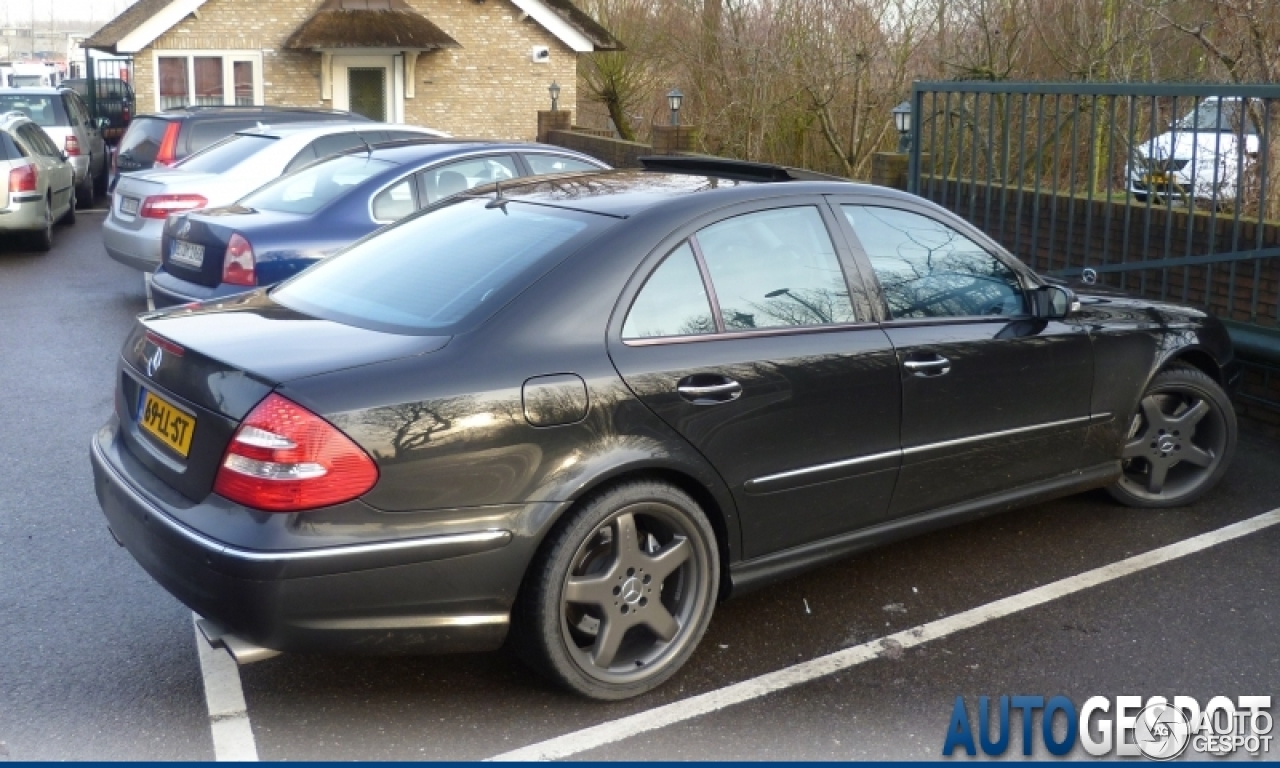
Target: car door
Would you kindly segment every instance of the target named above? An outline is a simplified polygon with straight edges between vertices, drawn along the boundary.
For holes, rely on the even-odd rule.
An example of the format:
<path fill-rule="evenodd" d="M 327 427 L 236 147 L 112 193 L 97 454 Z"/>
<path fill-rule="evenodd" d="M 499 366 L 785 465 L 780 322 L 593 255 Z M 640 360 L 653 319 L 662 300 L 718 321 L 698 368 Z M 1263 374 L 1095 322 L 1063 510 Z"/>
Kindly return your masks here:
<path fill-rule="evenodd" d="M 74 170 L 69 162 L 63 158 L 63 152 L 41 128 L 33 123 L 25 123 L 18 128 L 16 132 L 31 153 L 30 158 L 38 165 L 38 173 L 48 179 L 48 187 L 52 213 L 56 219 L 70 206 L 74 183 Z"/>
<path fill-rule="evenodd" d="M 648 259 L 620 301 L 608 343 L 614 364 L 629 388 L 657 415 L 709 459 L 732 491 L 740 518 L 744 555 L 749 559 L 878 523 L 886 514 L 898 468 L 900 390 L 895 356 L 886 334 L 873 322 L 859 277 L 842 242 L 830 236 L 838 223 L 820 198 L 791 198 L 728 208 L 672 234 Z"/>
<path fill-rule="evenodd" d="M 878 282 L 885 328 L 898 357 L 902 395 L 902 469 L 889 514 L 897 518 L 1048 480 L 1080 469 L 1085 459 L 1085 438 L 1089 424 L 1094 355 L 1086 328 L 1069 321 L 1041 321 L 1030 316 L 1028 292 L 1019 265 L 1009 263 L 977 232 L 926 207 L 897 202 L 838 200 L 837 204 L 861 262 Z"/>

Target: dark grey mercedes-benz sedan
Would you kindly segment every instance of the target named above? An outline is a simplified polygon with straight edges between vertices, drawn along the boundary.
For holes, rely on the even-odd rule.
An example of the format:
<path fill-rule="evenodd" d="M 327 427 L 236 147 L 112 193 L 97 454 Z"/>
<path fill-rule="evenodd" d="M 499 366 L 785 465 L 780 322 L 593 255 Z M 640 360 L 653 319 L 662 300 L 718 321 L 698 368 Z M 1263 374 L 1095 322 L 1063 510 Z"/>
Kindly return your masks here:
<path fill-rule="evenodd" d="M 98 496 L 113 534 L 155 579 L 211 623 L 233 650 L 416 652 L 487 650 L 506 641 L 547 676 L 589 697 L 624 698 L 658 686 L 688 660 L 720 599 L 883 542 L 1021 504 L 1102 486 L 1130 506 L 1176 506 L 1206 493 L 1226 470 L 1236 443 L 1236 419 L 1224 391 L 1237 375 L 1230 341 L 1220 322 L 1191 308 L 1073 290 L 1041 278 L 967 223 L 918 197 L 769 166 L 685 157 L 652 161 L 649 170 L 584 173 L 505 184 L 446 201 L 374 234 L 274 289 L 142 316 L 120 354 L 114 416 L 91 441 Z"/>

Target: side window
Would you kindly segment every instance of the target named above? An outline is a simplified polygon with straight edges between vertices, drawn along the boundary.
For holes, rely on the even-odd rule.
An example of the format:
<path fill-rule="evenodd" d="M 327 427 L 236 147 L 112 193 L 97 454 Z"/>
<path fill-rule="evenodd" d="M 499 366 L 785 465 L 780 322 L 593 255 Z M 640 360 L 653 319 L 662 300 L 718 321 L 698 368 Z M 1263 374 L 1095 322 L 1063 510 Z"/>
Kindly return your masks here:
<path fill-rule="evenodd" d="M 68 92 L 63 94 L 64 106 L 69 118 L 69 125 L 78 127 L 87 122 L 86 116 L 80 110 L 77 97 L 72 93 Z"/>
<path fill-rule="evenodd" d="M 323 157 L 337 153 L 347 149 L 362 146 L 362 142 L 359 134 L 355 132 L 348 132 L 325 136 L 314 141 L 312 145 L 318 157 Z"/>
<path fill-rule="evenodd" d="M 891 208 L 845 205 L 843 211 L 868 256 L 887 303 L 892 319 L 1025 315 L 1027 311 L 1025 295 L 1013 270 L 971 240 L 945 224 L 923 215 Z"/>
<path fill-rule="evenodd" d="M 584 171 L 600 170 L 599 167 L 575 158 L 545 154 L 525 154 L 524 158 L 528 163 L 532 173 L 536 175 Z"/>
<path fill-rule="evenodd" d="M 691 248 L 687 241 L 671 252 L 649 277 L 632 305 L 625 320 L 622 332 L 624 340 L 653 337 L 694 335 L 712 333 L 716 330 L 709 300 Z"/>
<path fill-rule="evenodd" d="M 413 187 L 413 179 L 402 180 L 378 194 L 373 200 L 372 209 L 374 219 L 380 222 L 392 222 L 411 214 L 416 208 Z"/>
<path fill-rule="evenodd" d="M 287 174 L 317 159 L 316 151 L 313 143 L 309 144 L 294 157 L 286 167 L 284 172 Z"/>
<path fill-rule="evenodd" d="M 855 318 L 847 283 L 819 211 L 811 205 L 768 210 L 738 216 L 707 227 L 696 235 L 719 303 L 726 330 L 808 326 L 853 322 Z"/>
<path fill-rule="evenodd" d="M 423 171 L 423 187 L 429 204 L 469 189 L 498 181 L 514 178 L 519 175 L 513 159 L 505 155 L 494 155 L 463 160 L 432 168 Z"/>

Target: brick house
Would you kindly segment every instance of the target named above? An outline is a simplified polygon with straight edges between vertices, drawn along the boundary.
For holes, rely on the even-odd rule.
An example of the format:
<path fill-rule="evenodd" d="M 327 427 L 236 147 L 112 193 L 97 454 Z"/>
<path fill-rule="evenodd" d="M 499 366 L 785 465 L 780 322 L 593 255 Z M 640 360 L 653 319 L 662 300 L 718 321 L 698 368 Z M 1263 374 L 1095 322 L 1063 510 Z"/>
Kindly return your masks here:
<path fill-rule="evenodd" d="M 83 43 L 88 48 L 133 57 L 138 112 L 158 111 L 188 104 L 298 106 L 349 109 L 378 119 L 422 125 L 460 135 L 533 140 L 537 129 L 536 111 L 549 107 L 548 86 L 554 81 L 561 86 L 560 104 L 575 105 L 577 55 L 622 47 L 607 30 L 568 0 L 139 0 Z"/>

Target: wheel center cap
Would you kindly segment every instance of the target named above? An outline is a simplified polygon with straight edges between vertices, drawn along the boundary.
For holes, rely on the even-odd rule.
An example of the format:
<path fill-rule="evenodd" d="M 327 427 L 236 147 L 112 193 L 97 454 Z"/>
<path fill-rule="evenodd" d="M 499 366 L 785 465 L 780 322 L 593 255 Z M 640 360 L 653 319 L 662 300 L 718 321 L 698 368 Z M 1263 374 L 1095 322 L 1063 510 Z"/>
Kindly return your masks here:
<path fill-rule="evenodd" d="M 621 589 L 620 596 L 624 602 L 630 605 L 634 605 L 639 602 L 642 597 L 641 583 L 637 577 L 631 577 L 624 582 Z"/>
<path fill-rule="evenodd" d="M 1159 441 L 1159 448 L 1162 452 L 1167 453 L 1171 452 L 1175 449 L 1176 445 L 1175 441 L 1169 437 L 1165 437 Z"/>

